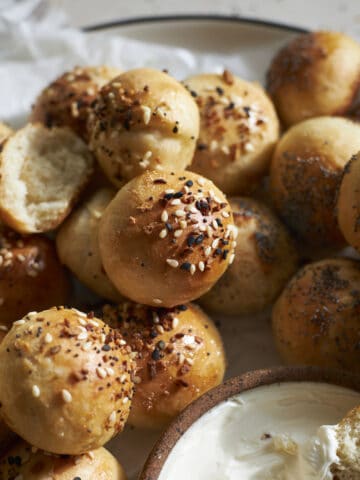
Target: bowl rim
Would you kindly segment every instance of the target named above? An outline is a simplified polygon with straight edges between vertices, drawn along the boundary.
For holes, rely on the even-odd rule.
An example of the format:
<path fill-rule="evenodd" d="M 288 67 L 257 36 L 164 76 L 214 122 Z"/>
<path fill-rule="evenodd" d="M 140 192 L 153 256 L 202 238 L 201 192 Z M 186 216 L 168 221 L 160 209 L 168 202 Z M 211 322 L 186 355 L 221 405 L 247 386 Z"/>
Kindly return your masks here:
<path fill-rule="evenodd" d="M 326 383 L 351 389 L 360 392 L 360 375 L 346 371 L 322 367 L 308 366 L 283 366 L 256 370 L 247 372 L 239 376 L 233 377 L 204 394 L 185 408 L 170 424 L 163 432 L 151 451 L 140 474 L 139 480 L 157 480 L 168 457 L 177 442 L 190 427 L 203 415 L 220 403 L 238 394 L 261 386 L 291 382 L 305 382 Z"/>

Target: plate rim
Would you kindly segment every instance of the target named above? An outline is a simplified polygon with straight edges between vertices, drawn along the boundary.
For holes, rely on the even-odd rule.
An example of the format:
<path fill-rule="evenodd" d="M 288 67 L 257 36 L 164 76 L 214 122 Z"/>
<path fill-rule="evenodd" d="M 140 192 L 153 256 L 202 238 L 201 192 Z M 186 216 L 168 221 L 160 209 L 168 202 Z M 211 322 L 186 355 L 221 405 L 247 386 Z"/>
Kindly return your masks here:
<path fill-rule="evenodd" d="M 311 30 L 302 27 L 285 23 L 275 21 L 267 20 L 244 16 L 237 15 L 215 14 L 168 14 L 170 15 L 139 16 L 113 20 L 89 25 L 80 28 L 84 33 L 89 33 L 117 28 L 155 23 L 164 23 L 174 21 L 186 22 L 191 21 L 214 21 L 227 23 L 227 22 L 264 27 L 295 33 L 307 33 Z"/>

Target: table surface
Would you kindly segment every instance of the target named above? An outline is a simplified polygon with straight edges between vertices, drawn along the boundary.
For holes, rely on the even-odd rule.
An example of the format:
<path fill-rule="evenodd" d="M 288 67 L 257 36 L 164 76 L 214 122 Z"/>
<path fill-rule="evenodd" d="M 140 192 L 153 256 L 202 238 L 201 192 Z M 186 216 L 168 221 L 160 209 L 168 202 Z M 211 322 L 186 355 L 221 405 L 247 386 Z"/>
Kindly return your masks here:
<path fill-rule="evenodd" d="M 85 26 L 113 20 L 143 16 L 184 14 L 189 13 L 212 14 L 216 13 L 221 14 L 242 16 L 296 25 L 306 28 L 315 29 L 334 29 L 346 32 L 360 39 L 360 0 L 354 0 L 221 0 L 133 0 L 129 1 L 119 0 L 51 0 L 52 3 L 60 7 L 67 13 L 70 23 L 74 26 Z"/>

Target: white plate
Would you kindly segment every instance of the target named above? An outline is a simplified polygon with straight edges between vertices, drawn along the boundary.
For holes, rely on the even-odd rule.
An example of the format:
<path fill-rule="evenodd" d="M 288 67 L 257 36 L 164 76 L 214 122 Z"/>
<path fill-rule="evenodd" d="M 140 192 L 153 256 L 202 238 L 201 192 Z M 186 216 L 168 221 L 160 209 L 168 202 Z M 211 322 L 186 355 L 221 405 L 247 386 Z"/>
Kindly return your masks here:
<path fill-rule="evenodd" d="M 217 55 L 218 59 L 231 57 L 232 64 L 236 66 L 231 69 L 237 75 L 262 82 L 270 60 L 279 47 L 290 40 L 302 30 L 294 28 L 248 20 L 207 17 L 184 17 L 175 19 L 162 18 L 146 20 L 120 22 L 84 29 L 94 36 L 105 31 L 112 35 L 117 34 L 130 39 L 187 49 L 205 57 L 210 53 Z M 249 370 L 277 365 L 281 363 L 274 347 L 271 335 L 269 312 L 261 315 L 244 318 L 217 318 L 224 341 L 228 360 L 227 377 L 237 375 Z M 109 448 L 122 462 L 131 480 L 136 478 L 145 460 L 159 433 L 127 428 L 125 432 L 110 443 Z M 149 65 L 159 68 L 167 67 L 154 58 Z"/>
<path fill-rule="evenodd" d="M 25 123 L 31 104 L 41 88 L 66 69 L 70 69 L 77 64 L 96 64 L 106 63 L 126 69 L 143 66 L 150 66 L 161 69 L 170 67 L 170 73 L 181 80 L 190 75 L 202 72 L 220 72 L 226 67 L 242 78 L 263 82 L 264 75 L 272 57 L 280 47 L 302 31 L 295 28 L 244 19 L 224 17 L 190 17 L 166 18 L 162 17 L 118 22 L 87 28 L 85 36 L 73 30 L 57 30 L 50 25 L 45 28 L 22 27 L 3 38 L 7 42 L 0 51 L 0 118 L 16 126 Z M 271 334 L 269 313 L 243 318 L 216 318 L 224 340 L 228 361 L 227 378 L 250 370 L 278 365 L 280 361 L 274 347 Z M 125 432 L 112 441 L 109 447 L 125 467 L 130 480 L 134 480 L 139 472 L 159 433 L 127 428 Z M 85 304 L 97 302 L 94 295 L 76 287 L 72 304 L 80 308 Z"/>

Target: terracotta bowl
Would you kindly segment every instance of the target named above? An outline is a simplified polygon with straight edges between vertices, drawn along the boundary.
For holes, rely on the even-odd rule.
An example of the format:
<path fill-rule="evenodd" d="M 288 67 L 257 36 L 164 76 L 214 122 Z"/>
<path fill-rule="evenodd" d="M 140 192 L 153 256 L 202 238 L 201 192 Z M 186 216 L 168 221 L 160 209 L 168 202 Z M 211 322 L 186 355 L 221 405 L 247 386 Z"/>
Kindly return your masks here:
<path fill-rule="evenodd" d="M 360 376 L 342 371 L 313 367 L 298 366 L 300 367 L 279 367 L 253 371 L 244 374 L 230 379 L 224 383 L 206 393 L 186 408 L 170 425 L 164 432 L 149 455 L 141 474 L 139 480 L 157 480 L 170 453 L 177 442 L 190 426 L 204 414 L 218 404 L 239 393 L 258 387 L 275 383 L 292 382 L 313 382 L 326 383 L 340 386 L 360 392 Z"/>

